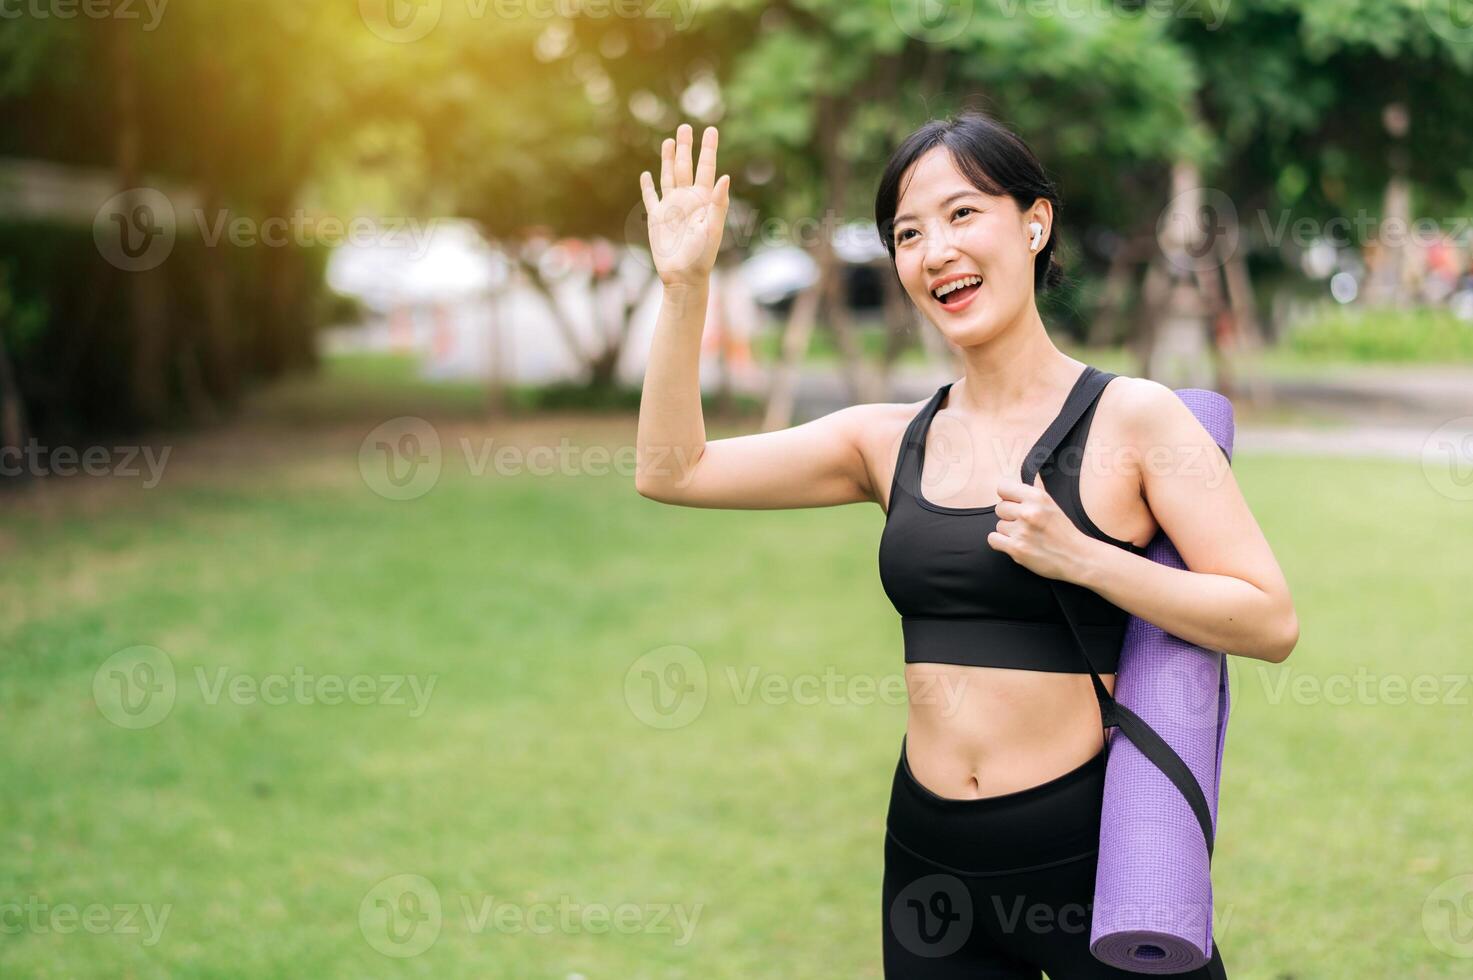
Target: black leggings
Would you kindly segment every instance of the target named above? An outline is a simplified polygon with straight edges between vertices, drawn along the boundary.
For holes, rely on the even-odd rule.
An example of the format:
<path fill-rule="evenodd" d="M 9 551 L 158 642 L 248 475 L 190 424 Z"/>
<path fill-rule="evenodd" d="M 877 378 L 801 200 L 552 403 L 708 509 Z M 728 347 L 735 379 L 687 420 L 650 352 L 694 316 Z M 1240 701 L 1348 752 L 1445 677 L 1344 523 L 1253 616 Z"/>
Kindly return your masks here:
<path fill-rule="evenodd" d="M 888 812 L 883 885 L 883 963 L 886 980 L 1040 980 L 1042 970 L 1051 980 L 1138 979 L 1142 974 L 1110 967 L 1094 957 L 1089 948 L 1105 771 L 1105 750 L 1072 771 L 1017 792 L 971 800 L 947 799 L 923 787 L 910 772 L 903 739 Z M 1226 980 L 1220 955 L 1215 947 L 1210 965 L 1173 976 L 1193 980 Z"/>

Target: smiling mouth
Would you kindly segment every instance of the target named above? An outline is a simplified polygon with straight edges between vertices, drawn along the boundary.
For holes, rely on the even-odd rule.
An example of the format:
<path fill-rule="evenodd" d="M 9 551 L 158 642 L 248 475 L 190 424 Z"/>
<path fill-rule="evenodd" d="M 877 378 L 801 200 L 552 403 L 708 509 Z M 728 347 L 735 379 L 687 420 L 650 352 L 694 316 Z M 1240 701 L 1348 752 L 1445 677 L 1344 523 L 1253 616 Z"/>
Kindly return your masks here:
<path fill-rule="evenodd" d="M 941 305 L 948 307 L 961 305 L 971 298 L 980 287 L 983 279 L 979 276 L 974 275 L 947 283 L 930 293 Z"/>

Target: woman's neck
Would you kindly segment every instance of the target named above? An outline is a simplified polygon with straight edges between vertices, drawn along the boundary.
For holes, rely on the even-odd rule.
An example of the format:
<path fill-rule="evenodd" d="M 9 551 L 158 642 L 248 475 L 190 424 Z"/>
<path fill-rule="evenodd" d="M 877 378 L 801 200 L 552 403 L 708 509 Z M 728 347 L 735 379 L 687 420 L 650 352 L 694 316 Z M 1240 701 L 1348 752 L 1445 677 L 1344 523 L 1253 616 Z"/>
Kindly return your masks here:
<path fill-rule="evenodd" d="M 1067 392 L 1083 369 L 1083 364 L 1060 351 L 1050 339 L 1035 305 L 1030 304 L 1018 320 L 987 342 L 961 348 L 960 354 L 965 368 L 963 379 L 955 384 L 947 397 L 947 408 L 992 419 L 1030 415 L 1032 403 L 1041 400 L 1051 405 L 1058 400 L 1057 392 Z"/>

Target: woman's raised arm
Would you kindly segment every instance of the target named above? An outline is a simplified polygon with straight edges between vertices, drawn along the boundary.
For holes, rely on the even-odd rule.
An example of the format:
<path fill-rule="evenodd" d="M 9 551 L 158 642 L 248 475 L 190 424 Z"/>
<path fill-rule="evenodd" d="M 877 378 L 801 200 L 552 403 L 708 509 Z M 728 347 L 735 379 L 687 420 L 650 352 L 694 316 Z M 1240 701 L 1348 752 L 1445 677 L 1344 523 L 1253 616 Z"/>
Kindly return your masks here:
<path fill-rule="evenodd" d="M 662 144 L 659 196 L 649 172 L 641 173 L 641 190 L 649 218 L 650 245 L 664 291 L 643 384 L 637 435 L 636 490 L 649 499 L 686 506 L 741 509 L 764 509 L 827 506 L 872 499 L 869 475 L 859 441 L 862 425 L 881 406 L 855 405 L 795 427 L 707 442 L 700 398 L 699 373 L 700 345 L 709 295 L 709 278 L 720 243 L 728 203 L 729 176 L 716 179 L 717 129 L 704 130 L 698 165 L 692 170 L 692 128 L 682 123 L 675 138 Z"/>

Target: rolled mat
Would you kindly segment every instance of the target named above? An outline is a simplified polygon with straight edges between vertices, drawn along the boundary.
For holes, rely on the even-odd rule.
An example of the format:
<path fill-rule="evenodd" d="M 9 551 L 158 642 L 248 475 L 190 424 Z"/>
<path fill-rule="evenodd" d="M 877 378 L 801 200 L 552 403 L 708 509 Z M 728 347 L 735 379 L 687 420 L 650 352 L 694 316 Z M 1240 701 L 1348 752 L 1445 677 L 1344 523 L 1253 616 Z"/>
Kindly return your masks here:
<path fill-rule="evenodd" d="M 1111 735 L 1108 753 L 1090 947 L 1096 959 L 1121 969 L 1146 974 L 1180 973 L 1207 966 L 1213 952 L 1213 894 L 1210 873 L 1211 854 L 1202 823 L 1176 784 L 1119 730 Z M 1230 703 L 1229 684 L 1224 655 L 1183 640 L 1132 615 L 1124 637 L 1116 676 L 1115 699 L 1149 724 L 1184 761 L 1205 795 L 1215 835 L 1220 777 Z M 1181 389 L 1176 392 L 1231 461 L 1234 437 L 1233 405 L 1219 393 L 1200 389 Z M 1148 547 L 1145 557 L 1173 568 L 1186 569 L 1185 562 L 1163 532 Z"/>

